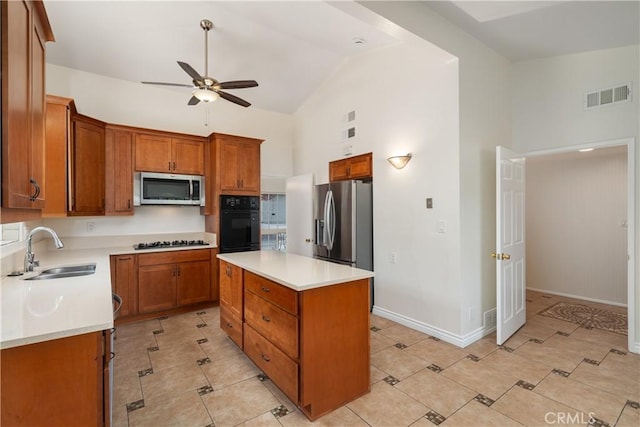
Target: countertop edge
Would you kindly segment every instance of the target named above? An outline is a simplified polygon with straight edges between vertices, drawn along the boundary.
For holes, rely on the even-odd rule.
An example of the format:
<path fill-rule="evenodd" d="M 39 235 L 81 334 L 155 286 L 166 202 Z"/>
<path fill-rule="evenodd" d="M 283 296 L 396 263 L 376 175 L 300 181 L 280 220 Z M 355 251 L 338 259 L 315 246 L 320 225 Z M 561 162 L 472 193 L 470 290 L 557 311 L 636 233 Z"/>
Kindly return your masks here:
<path fill-rule="evenodd" d="M 58 339 L 81 335 L 94 332 L 103 331 L 114 327 L 113 321 L 100 324 L 95 324 L 88 326 L 51 333 L 44 334 L 25 338 L 16 339 L 9 341 L 0 342 L 0 350 L 3 350 L 27 345 L 40 343 Z"/>

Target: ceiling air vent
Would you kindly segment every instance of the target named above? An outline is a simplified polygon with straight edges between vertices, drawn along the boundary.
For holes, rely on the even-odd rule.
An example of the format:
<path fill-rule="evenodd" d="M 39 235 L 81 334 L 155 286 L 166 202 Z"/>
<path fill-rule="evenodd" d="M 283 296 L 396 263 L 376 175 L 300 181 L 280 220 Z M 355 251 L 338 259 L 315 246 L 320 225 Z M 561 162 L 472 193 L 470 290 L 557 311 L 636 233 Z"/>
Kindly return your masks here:
<path fill-rule="evenodd" d="M 592 92 L 585 93 L 584 101 L 585 109 L 590 109 L 609 105 L 622 102 L 627 102 L 631 100 L 631 83 L 607 88 Z"/>

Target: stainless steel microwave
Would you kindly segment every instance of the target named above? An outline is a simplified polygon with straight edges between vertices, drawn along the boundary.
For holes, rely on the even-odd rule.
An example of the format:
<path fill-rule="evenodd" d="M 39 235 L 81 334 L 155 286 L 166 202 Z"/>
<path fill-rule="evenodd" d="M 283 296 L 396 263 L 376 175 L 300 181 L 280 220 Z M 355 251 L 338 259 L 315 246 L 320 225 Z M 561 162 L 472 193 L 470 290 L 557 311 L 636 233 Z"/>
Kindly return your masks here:
<path fill-rule="evenodd" d="M 187 205 L 204 206 L 205 199 L 204 186 L 204 180 L 202 176 L 144 172 L 134 173 L 134 206 L 147 205 Z"/>

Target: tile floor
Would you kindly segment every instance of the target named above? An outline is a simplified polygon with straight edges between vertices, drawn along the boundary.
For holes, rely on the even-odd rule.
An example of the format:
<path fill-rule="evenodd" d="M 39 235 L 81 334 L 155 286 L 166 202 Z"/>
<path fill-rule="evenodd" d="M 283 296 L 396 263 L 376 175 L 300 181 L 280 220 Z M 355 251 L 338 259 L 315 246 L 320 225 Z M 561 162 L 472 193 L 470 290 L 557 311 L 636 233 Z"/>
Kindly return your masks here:
<path fill-rule="evenodd" d="M 324 426 L 542 426 L 547 425 L 640 426 L 640 356 L 627 352 L 626 336 L 594 329 L 583 329 L 577 324 L 538 315 L 545 308 L 567 298 L 527 292 L 527 324 L 502 346 L 495 345 L 495 333 L 462 349 L 377 316 L 371 315 L 371 392 L 318 420 L 314 424 Z M 302 426 L 311 424 L 294 406 L 219 329 L 219 312 L 217 308 L 136 323 L 118 327 L 115 346 L 113 426 Z M 613 310 L 627 311 L 617 307 L 607 307 Z"/>

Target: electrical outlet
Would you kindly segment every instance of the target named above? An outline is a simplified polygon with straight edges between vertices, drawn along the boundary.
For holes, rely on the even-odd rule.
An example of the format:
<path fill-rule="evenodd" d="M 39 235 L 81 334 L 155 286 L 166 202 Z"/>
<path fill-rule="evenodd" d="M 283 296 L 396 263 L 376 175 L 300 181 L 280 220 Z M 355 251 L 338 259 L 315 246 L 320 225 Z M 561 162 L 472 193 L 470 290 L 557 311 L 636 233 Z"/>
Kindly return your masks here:
<path fill-rule="evenodd" d="M 88 233 L 92 233 L 94 231 L 96 224 L 96 223 L 92 221 L 88 221 L 86 224 L 86 228 Z"/>

